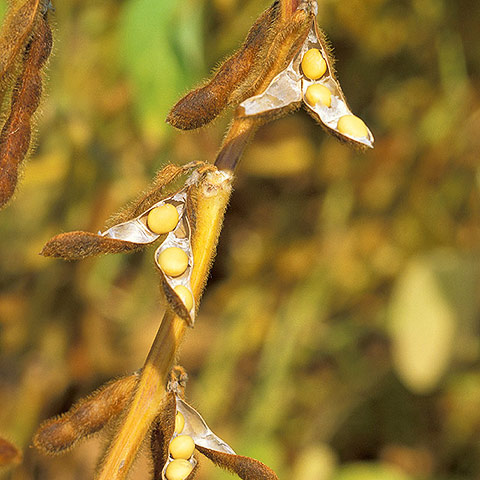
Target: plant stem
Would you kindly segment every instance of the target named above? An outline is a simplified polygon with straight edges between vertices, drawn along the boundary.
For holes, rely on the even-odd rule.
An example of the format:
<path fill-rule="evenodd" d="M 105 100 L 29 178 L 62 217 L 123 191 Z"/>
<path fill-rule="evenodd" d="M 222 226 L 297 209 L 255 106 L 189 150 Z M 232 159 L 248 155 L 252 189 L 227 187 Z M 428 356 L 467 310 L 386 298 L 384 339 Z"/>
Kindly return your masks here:
<path fill-rule="evenodd" d="M 185 322 L 167 309 L 142 371 L 138 386 L 129 409 L 113 442 L 109 449 L 106 457 L 98 476 L 98 480 L 120 480 L 126 478 L 138 451 L 152 424 L 162 408 L 167 376 L 174 362 L 176 351 L 186 328 Z"/>
<path fill-rule="evenodd" d="M 221 148 L 217 156 L 215 163 L 218 169 L 226 171 L 234 172 L 240 158 L 246 146 L 255 133 L 259 126 L 258 120 L 246 117 L 240 117 L 236 115 L 233 120 L 229 130 L 224 140 Z"/>

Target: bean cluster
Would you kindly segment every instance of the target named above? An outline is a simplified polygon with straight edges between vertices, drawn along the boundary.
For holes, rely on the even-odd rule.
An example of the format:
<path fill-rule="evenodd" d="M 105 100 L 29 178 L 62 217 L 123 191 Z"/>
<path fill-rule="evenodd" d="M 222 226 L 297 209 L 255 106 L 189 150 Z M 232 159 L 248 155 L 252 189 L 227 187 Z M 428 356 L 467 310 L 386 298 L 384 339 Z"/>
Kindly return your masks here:
<path fill-rule="evenodd" d="M 191 473 L 196 463 L 196 461 L 193 456 L 195 449 L 195 444 L 193 439 L 190 435 L 182 434 L 185 424 L 185 419 L 181 412 L 177 411 L 175 419 L 175 431 L 169 445 L 169 456 L 164 469 L 164 475 L 167 480 L 185 480 Z"/>
<path fill-rule="evenodd" d="M 306 77 L 315 82 L 310 85 L 306 89 L 304 97 L 308 105 L 312 107 L 319 105 L 329 108 L 332 106 L 332 92 L 324 83 L 315 83 L 323 77 L 328 75 L 327 63 L 322 54 L 317 48 L 310 48 L 303 56 L 301 63 L 302 72 Z M 360 118 L 351 114 L 347 114 L 340 117 L 337 122 L 336 127 L 339 133 L 352 137 L 359 138 L 367 138 L 369 134 L 368 128 Z"/>

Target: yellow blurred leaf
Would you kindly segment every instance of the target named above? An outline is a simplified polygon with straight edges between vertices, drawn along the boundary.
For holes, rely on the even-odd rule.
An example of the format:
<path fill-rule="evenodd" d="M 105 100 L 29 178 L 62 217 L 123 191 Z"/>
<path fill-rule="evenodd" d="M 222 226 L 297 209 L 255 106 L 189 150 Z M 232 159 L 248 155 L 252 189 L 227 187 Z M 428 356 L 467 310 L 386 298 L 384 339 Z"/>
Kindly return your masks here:
<path fill-rule="evenodd" d="M 456 313 L 443 292 L 428 259 L 418 258 L 411 261 L 398 281 L 393 293 L 388 320 L 393 344 L 393 360 L 396 371 L 406 386 L 416 393 L 428 393 L 436 387 L 448 366 L 452 355 L 452 349 L 455 339 L 457 319 Z"/>

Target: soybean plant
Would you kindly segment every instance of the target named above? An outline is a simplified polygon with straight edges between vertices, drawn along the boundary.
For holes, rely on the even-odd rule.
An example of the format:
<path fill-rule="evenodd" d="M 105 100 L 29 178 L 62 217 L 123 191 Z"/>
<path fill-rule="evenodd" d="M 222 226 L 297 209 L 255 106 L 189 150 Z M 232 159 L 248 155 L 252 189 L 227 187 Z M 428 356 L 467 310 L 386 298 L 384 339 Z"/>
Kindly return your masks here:
<path fill-rule="evenodd" d="M 352 114 L 333 70 L 333 61 L 324 36 L 316 24 L 317 4 L 315 0 L 278 0 L 257 19 L 239 50 L 222 64 L 212 78 L 179 100 L 168 115 L 167 121 L 177 129 L 188 130 L 207 125 L 228 106 L 233 108 L 233 119 L 214 162 L 197 162 L 182 166 L 168 165 L 158 173 L 149 190 L 114 218 L 114 222 L 99 234 L 79 231 L 57 235 L 46 244 L 42 252 L 44 256 L 75 260 L 101 254 L 127 253 L 155 243 L 154 264 L 158 271 L 160 286 L 166 301 L 166 310 L 146 362 L 138 372 L 109 383 L 71 407 L 68 412 L 41 425 L 34 438 L 34 445 L 46 454 L 59 454 L 69 449 L 115 420 L 114 433 L 97 473 L 97 480 L 121 480 L 127 477 L 140 447 L 148 441 L 153 467 L 153 478 L 157 480 L 193 480 L 198 469 L 197 454 L 201 453 L 218 465 L 235 473 L 244 480 L 274 480 L 278 478 L 270 468 L 256 460 L 236 454 L 232 448 L 211 431 L 202 417 L 185 399 L 186 372 L 176 364 L 178 347 L 189 328 L 194 326 L 201 298 L 214 256 L 225 212 L 231 195 L 235 169 L 246 145 L 260 126 L 303 106 L 326 131 L 354 147 L 373 147 L 373 135 L 364 122 Z M 36 76 L 49 50 L 46 40 L 41 41 L 42 50 L 31 61 L 37 39 L 45 37 L 45 23 L 39 23 L 43 36 L 33 35 L 24 68 L 29 77 Z M 15 116 L 8 120 L 4 130 L 20 124 Z M 12 106 L 21 101 L 19 95 L 12 99 Z M 24 114 L 22 123 L 28 123 L 28 115 Z M 1 152 L 6 137 L 2 132 Z M 1 161 L 19 164 L 2 157 Z M 31 2 L 34 9 L 39 3 Z"/>

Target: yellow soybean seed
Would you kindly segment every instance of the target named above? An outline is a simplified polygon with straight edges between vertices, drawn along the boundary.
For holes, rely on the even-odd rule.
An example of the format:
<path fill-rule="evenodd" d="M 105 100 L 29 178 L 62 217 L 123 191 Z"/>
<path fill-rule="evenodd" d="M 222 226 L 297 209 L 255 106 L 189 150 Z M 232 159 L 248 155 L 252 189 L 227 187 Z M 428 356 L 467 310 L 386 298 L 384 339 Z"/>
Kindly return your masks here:
<path fill-rule="evenodd" d="M 305 93 L 305 98 L 308 104 L 312 106 L 319 104 L 327 107 L 331 107 L 331 97 L 332 95 L 330 90 L 326 86 L 319 84 L 313 84 L 308 87 Z"/>
<path fill-rule="evenodd" d="M 195 448 L 195 444 L 191 436 L 185 435 L 179 435 L 173 439 L 170 443 L 169 448 L 170 455 L 175 459 L 189 459 L 193 455 Z"/>
<path fill-rule="evenodd" d="M 327 65 L 325 60 L 318 49 L 312 48 L 305 53 L 302 59 L 301 65 L 304 75 L 313 80 L 321 78 L 325 73 L 327 69 Z"/>
<path fill-rule="evenodd" d="M 353 115 L 346 115 L 341 117 L 338 121 L 337 126 L 338 131 L 343 134 L 359 138 L 368 137 L 368 129 L 365 123 L 359 118 Z"/>
<path fill-rule="evenodd" d="M 186 287 L 182 285 L 178 285 L 173 289 L 182 301 L 188 311 L 192 310 L 193 304 L 193 296 L 189 289 Z"/>
<path fill-rule="evenodd" d="M 179 219 L 179 215 L 177 210 L 175 206 L 167 203 L 167 204 L 160 206 L 155 208 L 150 211 L 147 217 L 147 225 L 149 229 L 153 232 L 157 234 L 162 234 L 167 233 L 171 231 L 175 228 L 178 223 Z"/>
<path fill-rule="evenodd" d="M 165 471 L 165 475 L 168 480 L 182 480 L 186 479 L 193 469 L 193 466 L 187 460 L 183 459 L 175 459 L 169 463 Z"/>
<path fill-rule="evenodd" d="M 182 413 L 181 412 L 177 412 L 175 419 L 175 433 L 179 434 L 180 433 L 182 432 L 185 424 L 185 419 Z"/>
<path fill-rule="evenodd" d="M 161 268 L 165 274 L 174 277 L 178 276 L 184 273 L 188 266 L 188 257 L 186 253 L 181 249 L 177 247 L 171 247 L 166 249 L 161 252 L 158 258 L 158 262 Z"/>

